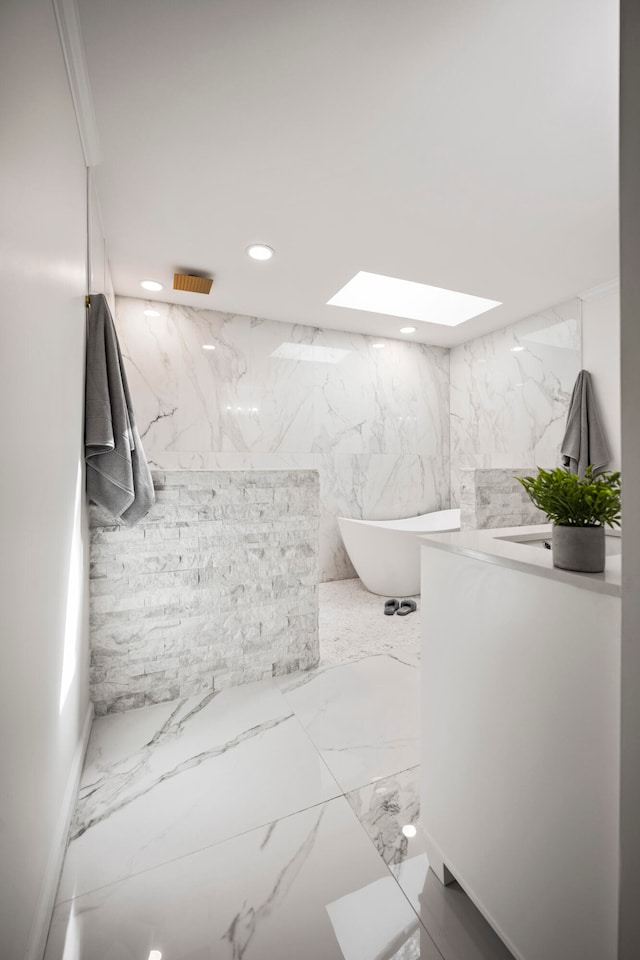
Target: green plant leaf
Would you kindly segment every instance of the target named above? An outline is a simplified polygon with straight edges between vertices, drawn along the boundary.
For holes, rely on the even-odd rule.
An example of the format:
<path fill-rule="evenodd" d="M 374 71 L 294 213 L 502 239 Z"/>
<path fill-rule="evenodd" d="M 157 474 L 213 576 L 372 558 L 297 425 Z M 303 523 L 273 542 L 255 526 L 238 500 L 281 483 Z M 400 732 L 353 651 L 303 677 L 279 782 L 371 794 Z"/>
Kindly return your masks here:
<path fill-rule="evenodd" d="M 537 476 L 515 477 L 526 491 L 533 502 L 553 523 L 580 527 L 601 525 L 620 526 L 621 496 L 621 472 L 604 472 L 594 476 L 592 466 L 588 466 L 583 479 L 563 468 L 548 470 L 539 467 Z"/>

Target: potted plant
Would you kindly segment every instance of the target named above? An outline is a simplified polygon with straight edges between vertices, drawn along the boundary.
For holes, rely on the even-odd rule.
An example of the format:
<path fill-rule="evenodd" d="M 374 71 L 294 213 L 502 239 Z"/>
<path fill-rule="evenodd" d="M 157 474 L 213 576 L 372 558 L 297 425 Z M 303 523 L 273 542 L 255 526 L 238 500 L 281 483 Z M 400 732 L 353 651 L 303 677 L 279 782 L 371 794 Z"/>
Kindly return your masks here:
<path fill-rule="evenodd" d="M 601 572 L 605 565 L 605 526 L 620 527 L 621 496 L 620 472 L 603 472 L 594 477 L 593 468 L 589 465 L 583 479 L 563 468 L 548 470 L 538 467 L 538 475 L 518 479 L 535 505 L 542 510 L 553 524 L 552 537 L 553 563 L 556 567 L 584 572 Z"/>

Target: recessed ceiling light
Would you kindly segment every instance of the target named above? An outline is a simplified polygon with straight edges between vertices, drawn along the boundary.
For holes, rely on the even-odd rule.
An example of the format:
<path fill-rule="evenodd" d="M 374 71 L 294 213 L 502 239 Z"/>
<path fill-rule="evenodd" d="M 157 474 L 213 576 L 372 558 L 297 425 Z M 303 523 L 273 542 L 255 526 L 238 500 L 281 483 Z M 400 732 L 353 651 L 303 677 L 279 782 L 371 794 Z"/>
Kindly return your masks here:
<path fill-rule="evenodd" d="M 145 309 L 144 311 L 144 315 L 150 317 L 156 317 L 160 316 L 160 312 L 156 310 L 152 309 Z"/>
<path fill-rule="evenodd" d="M 215 345 L 211 344 L 204 344 L 202 347 L 203 350 L 212 351 L 216 349 Z"/>
<path fill-rule="evenodd" d="M 372 344 L 372 348 L 377 349 L 381 349 L 385 347 L 384 343 L 377 342 Z"/>
<path fill-rule="evenodd" d="M 413 824 L 409 824 L 402 827 L 402 832 L 406 838 L 412 838 L 416 836 L 417 832 L 417 829 Z"/>
<path fill-rule="evenodd" d="M 255 260 L 264 261 L 271 259 L 274 254 L 274 250 L 269 246 L 262 244 L 253 244 L 248 246 L 246 250 L 248 256 Z"/>
<path fill-rule="evenodd" d="M 519 352 L 524 350 L 524 347 L 522 346 L 515 346 L 509 349 L 511 349 L 511 352 Z"/>
<path fill-rule="evenodd" d="M 156 292 L 162 290 L 164 286 L 163 284 L 157 281 L 153 280 L 144 280 L 140 282 L 140 286 L 147 290 Z"/>
<path fill-rule="evenodd" d="M 333 305 L 448 326 L 455 326 L 498 306 L 500 302 L 411 281 L 360 271 L 334 296 L 327 303 Z"/>
<path fill-rule="evenodd" d="M 411 326 L 407 326 L 407 327 L 400 328 L 400 332 L 404 334 L 410 334 L 416 332 L 416 328 Z"/>

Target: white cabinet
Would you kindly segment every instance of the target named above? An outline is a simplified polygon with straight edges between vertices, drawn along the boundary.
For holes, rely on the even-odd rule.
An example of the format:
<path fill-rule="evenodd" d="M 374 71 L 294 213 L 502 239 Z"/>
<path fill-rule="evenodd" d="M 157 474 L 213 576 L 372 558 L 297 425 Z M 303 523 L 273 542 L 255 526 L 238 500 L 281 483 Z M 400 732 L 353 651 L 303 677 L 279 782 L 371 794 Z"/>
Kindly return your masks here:
<path fill-rule="evenodd" d="M 620 639 L 620 597 L 571 583 L 490 558 L 433 546 L 425 539 L 422 549 L 422 679 L 423 711 L 422 820 L 430 851 L 430 864 L 442 876 L 447 867 L 519 960 L 616 960 L 617 920 Z"/>

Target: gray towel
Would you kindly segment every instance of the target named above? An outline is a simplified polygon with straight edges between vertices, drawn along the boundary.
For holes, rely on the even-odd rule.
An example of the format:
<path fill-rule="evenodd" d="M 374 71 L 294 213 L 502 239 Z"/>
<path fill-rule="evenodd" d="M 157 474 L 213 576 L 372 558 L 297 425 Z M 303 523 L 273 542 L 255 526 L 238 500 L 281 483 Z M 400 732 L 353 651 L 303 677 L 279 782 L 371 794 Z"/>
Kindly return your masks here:
<path fill-rule="evenodd" d="M 571 398 L 564 438 L 561 447 L 562 465 L 583 479 L 587 466 L 592 465 L 594 475 L 604 470 L 610 460 L 610 455 L 599 413 L 593 392 L 589 371 L 581 370 L 578 375 Z"/>
<path fill-rule="evenodd" d="M 102 294 L 92 294 L 90 300 L 87 337 L 85 404 L 85 459 L 87 466 L 87 491 L 89 498 L 129 525 L 133 525 L 145 516 L 155 501 L 152 479 L 135 423 L 125 371 L 113 321 L 106 299 Z"/>

